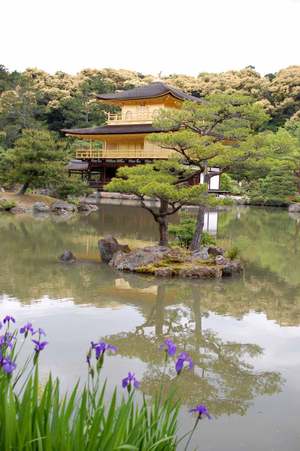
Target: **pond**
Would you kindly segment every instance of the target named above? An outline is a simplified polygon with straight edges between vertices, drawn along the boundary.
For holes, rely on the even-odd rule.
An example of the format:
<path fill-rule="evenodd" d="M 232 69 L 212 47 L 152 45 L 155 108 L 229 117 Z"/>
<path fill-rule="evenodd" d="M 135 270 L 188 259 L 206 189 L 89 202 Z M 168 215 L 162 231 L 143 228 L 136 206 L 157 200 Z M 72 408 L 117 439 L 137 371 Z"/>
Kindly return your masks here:
<path fill-rule="evenodd" d="M 222 244 L 239 246 L 246 267 L 242 277 L 218 281 L 159 280 L 149 277 L 116 272 L 99 262 L 97 243 L 99 238 L 109 233 L 133 245 L 156 240 L 156 228 L 147 212 L 135 207 L 102 204 L 99 211 L 85 217 L 75 217 L 66 223 L 59 218 L 42 219 L 4 214 L 0 215 L 0 315 L 13 314 L 20 325 L 29 320 L 47 331 L 48 347 L 41 357 L 41 370 L 44 377 L 51 368 L 53 374 L 60 377 L 66 390 L 80 377 L 83 381 L 86 376 L 85 354 L 91 340 L 103 338 L 118 347 L 118 354 L 106 359 L 105 374 L 111 386 L 118 384 L 130 369 L 142 381 L 142 390 L 149 395 L 154 393 L 163 375 L 164 357 L 158 346 L 167 337 L 174 337 L 181 348 L 188 350 L 196 363 L 193 371 L 185 371 L 174 381 L 171 365 L 164 377 L 170 379 L 184 405 L 180 415 L 181 429 L 185 431 L 192 427 L 194 419 L 188 411 L 194 405 L 204 402 L 208 407 L 214 419 L 201 422 L 190 449 L 233 451 L 299 450 L 300 436 L 299 423 L 300 395 L 300 217 L 279 209 L 258 209 L 241 207 L 219 213 L 217 220 L 217 235 Z M 65 249 L 71 249 L 81 261 L 73 265 L 61 265 L 56 258 Z M 214 233 L 216 226 L 216 213 L 212 219 Z"/>

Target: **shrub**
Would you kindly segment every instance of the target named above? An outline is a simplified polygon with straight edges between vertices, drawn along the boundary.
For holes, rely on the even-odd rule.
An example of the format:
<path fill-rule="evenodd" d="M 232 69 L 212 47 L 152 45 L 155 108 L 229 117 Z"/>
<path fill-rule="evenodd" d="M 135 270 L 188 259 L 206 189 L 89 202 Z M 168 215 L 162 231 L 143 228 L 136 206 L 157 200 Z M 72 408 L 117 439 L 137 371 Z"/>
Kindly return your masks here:
<path fill-rule="evenodd" d="M 5 199 L 1 199 L 3 200 L 0 200 L 0 211 L 9 211 L 16 206 L 16 203 L 14 201 L 10 201 Z"/>
<path fill-rule="evenodd" d="M 74 196 L 75 197 L 84 195 L 88 194 L 93 191 L 92 190 L 85 181 L 83 181 L 79 178 L 65 178 L 61 181 L 56 184 L 54 194 L 57 198 L 66 199 L 70 196 L 70 197 Z"/>
<path fill-rule="evenodd" d="M 228 197 L 226 197 L 219 199 L 218 197 L 218 205 L 225 206 L 230 206 L 234 205 L 234 203 L 233 199 L 232 199 Z"/>
<path fill-rule="evenodd" d="M 297 188 L 296 183 L 296 179 L 292 173 L 288 170 L 278 169 L 274 169 L 265 177 L 249 184 L 249 190 L 250 204 L 254 205 L 269 206 L 281 207 L 289 205 L 291 197 L 292 199 L 295 195 Z"/>
<path fill-rule="evenodd" d="M 174 235 L 176 240 L 178 241 L 181 246 L 188 247 L 192 241 L 195 228 L 196 224 L 196 219 L 188 215 L 182 215 L 180 218 L 180 223 L 178 224 L 170 224 L 169 227 L 169 232 L 173 235 Z"/>
<path fill-rule="evenodd" d="M 238 257 L 239 251 L 238 247 L 234 246 L 232 247 L 228 250 L 226 254 L 227 254 L 227 257 L 231 260 L 233 260 Z"/>
<path fill-rule="evenodd" d="M 294 203 L 300 203 L 300 195 L 298 194 L 290 198 L 290 201 Z"/>
<path fill-rule="evenodd" d="M 207 232 L 205 230 L 202 234 L 201 240 L 201 244 L 205 246 L 216 245 L 216 241 L 214 237 Z"/>
<path fill-rule="evenodd" d="M 235 180 L 229 175 L 225 173 L 223 174 L 221 174 L 220 180 L 220 184 L 221 190 L 232 194 L 240 194 L 242 190 L 236 180 Z"/>
<path fill-rule="evenodd" d="M 190 215 L 184 214 L 180 217 L 180 224 L 169 224 L 169 232 L 174 235 L 176 240 L 178 241 L 180 245 L 188 248 L 192 241 L 195 229 L 196 223 L 196 219 Z M 202 232 L 201 243 L 203 245 L 211 245 L 216 243 L 214 238 L 207 232 Z"/>

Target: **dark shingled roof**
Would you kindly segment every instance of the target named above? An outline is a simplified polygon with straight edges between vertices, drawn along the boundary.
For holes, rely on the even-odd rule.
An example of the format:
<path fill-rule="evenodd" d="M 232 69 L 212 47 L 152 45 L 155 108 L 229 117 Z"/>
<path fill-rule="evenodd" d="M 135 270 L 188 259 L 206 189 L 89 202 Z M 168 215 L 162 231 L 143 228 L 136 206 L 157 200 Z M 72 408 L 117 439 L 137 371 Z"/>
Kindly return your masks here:
<path fill-rule="evenodd" d="M 148 133 L 161 132 L 164 130 L 153 127 L 151 124 L 136 124 L 134 125 L 107 125 L 93 128 L 75 129 L 64 129 L 61 131 L 67 134 L 78 135 L 110 135 L 125 134 Z"/>
<path fill-rule="evenodd" d="M 190 95 L 178 89 L 161 82 L 154 82 L 150 84 L 119 92 L 110 93 L 102 94 L 95 96 L 100 100 L 106 101 L 113 100 L 118 100 L 123 101 L 130 100 L 143 99 L 147 99 L 159 97 L 169 94 L 175 98 L 183 101 L 188 100 L 201 103 L 202 101 L 200 98 Z"/>

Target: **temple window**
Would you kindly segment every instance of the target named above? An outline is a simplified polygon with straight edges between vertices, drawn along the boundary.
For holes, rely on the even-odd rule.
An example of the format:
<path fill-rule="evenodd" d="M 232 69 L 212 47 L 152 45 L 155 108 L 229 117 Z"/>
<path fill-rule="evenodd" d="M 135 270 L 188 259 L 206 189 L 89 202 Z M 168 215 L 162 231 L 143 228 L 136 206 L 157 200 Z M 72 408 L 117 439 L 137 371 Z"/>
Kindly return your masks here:
<path fill-rule="evenodd" d="M 127 110 L 125 114 L 125 119 L 128 120 L 132 120 L 132 112 L 128 110 Z"/>

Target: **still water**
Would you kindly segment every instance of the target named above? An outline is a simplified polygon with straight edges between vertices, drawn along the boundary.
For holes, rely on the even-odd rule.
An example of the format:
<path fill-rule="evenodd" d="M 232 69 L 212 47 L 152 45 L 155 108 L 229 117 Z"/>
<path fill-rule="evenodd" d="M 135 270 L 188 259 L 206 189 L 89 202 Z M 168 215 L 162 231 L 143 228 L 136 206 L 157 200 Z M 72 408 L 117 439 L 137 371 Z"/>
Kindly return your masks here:
<path fill-rule="evenodd" d="M 118 346 L 118 355 L 106 358 L 105 373 L 111 386 L 118 383 L 131 369 L 142 382 L 142 390 L 149 395 L 155 391 L 163 374 L 163 355 L 157 349 L 165 337 L 174 337 L 181 350 L 188 350 L 196 363 L 193 372 L 186 371 L 174 381 L 171 365 L 167 370 L 167 377 L 175 387 L 184 404 L 180 417 L 181 429 L 185 431 L 192 427 L 194 420 L 188 412 L 189 408 L 199 403 L 206 403 L 214 419 L 201 422 L 190 449 L 220 451 L 257 451 L 300 451 L 300 433 L 299 422 L 300 400 L 300 217 L 278 209 L 237 208 L 218 214 L 217 235 L 222 244 L 238 246 L 245 264 L 245 271 L 242 277 L 220 281 L 202 281 L 158 280 L 154 278 L 116 272 L 99 262 L 97 244 L 99 237 L 109 233 L 134 245 L 141 240 L 148 242 L 156 240 L 156 228 L 147 212 L 134 207 L 102 205 L 99 212 L 86 217 L 75 217 L 67 222 L 59 220 L 0 215 L 0 315 L 13 314 L 20 325 L 29 320 L 46 330 L 49 345 L 41 357 L 41 367 L 44 377 L 49 370 L 61 379 L 67 389 L 79 376 L 83 381 L 86 375 L 85 354 L 90 341 L 102 338 Z M 73 265 L 62 265 L 56 261 L 64 249 L 71 249 L 81 261 Z"/>

